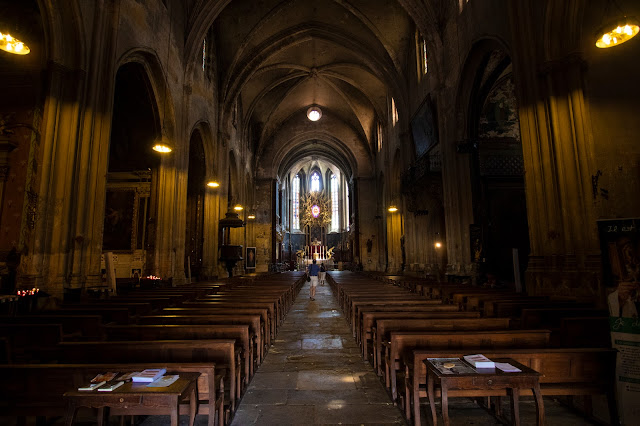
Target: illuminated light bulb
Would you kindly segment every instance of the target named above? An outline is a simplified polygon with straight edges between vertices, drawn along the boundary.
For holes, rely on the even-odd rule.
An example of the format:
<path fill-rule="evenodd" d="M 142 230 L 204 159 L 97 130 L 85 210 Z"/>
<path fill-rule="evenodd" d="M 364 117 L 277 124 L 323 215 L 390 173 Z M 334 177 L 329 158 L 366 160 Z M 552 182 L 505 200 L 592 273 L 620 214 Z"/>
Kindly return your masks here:
<path fill-rule="evenodd" d="M 153 146 L 153 150 L 160 153 L 168 153 L 172 152 L 172 148 L 167 145 L 165 145 L 163 144 L 159 143 Z"/>
<path fill-rule="evenodd" d="M 219 187 L 221 185 L 218 182 L 214 181 L 209 181 L 207 184 L 208 187 L 215 188 Z"/>
<path fill-rule="evenodd" d="M 0 32 L 0 49 L 12 54 L 25 55 L 30 53 L 30 48 L 23 42 L 13 37 L 9 34 L 4 34 Z"/>
<path fill-rule="evenodd" d="M 442 246 L 443 245 L 439 242 L 437 242 L 433 245 L 437 248 L 441 248 Z"/>
<path fill-rule="evenodd" d="M 238 204 L 239 205 L 234 206 L 234 210 L 237 211 L 241 211 L 243 210 L 243 206 Z"/>
<path fill-rule="evenodd" d="M 307 112 L 307 116 L 309 120 L 314 122 L 318 121 L 321 117 L 322 116 L 322 112 L 319 107 L 310 107 Z"/>
<path fill-rule="evenodd" d="M 399 209 L 395 206 L 393 205 L 388 208 L 388 211 L 394 213 L 392 212 L 397 212 L 398 210 Z"/>
<path fill-rule="evenodd" d="M 640 31 L 640 23 L 636 18 L 630 17 L 625 17 L 615 22 L 602 27 L 596 35 L 597 39 L 596 44 L 597 48 L 606 48 L 620 45 L 620 44 L 624 43 L 637 35 Z"/>

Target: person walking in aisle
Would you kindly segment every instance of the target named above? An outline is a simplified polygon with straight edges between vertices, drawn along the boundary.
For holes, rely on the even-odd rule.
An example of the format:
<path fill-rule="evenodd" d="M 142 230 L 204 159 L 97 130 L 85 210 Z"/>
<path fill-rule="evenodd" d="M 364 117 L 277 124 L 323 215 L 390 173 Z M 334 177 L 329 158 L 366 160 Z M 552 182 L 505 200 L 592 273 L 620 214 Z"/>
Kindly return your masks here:
<path fill-rule="evenodd" d="M 326 270 L 324 263 L 321 263 L 320 267 L 319 276 L 319 282 L 321 286 L 324 286 L 325 284 Z"/>
<path fill-rule="evenodd" d="M 307 272 L 310 278 L 310 300 L 315 300 L 316 287 L 318 283 L 318 276 L 320 269 L 316 262 L 316 259 L 313 259 L 312 264 L 309 265 Z"/>

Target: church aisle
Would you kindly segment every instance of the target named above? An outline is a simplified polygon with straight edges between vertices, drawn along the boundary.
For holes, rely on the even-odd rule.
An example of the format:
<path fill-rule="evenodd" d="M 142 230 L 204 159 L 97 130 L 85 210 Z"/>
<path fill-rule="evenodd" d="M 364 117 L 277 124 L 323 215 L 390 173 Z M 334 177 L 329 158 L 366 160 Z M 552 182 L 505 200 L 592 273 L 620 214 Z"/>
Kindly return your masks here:
<path fill-rule="evenodd" d="M 309 284 L 307 283 L 296 299 L 263 363 L 257 371 L 232 420 L 231 426 L 264 425 L 312 425 L 317 424 L 404 425 L 404 420 L 398 408 L 392 404 L 383 385 L 368 363 L 364 362 L 329 286 L 318 286 L 315 301 L 309 300 Z"/>

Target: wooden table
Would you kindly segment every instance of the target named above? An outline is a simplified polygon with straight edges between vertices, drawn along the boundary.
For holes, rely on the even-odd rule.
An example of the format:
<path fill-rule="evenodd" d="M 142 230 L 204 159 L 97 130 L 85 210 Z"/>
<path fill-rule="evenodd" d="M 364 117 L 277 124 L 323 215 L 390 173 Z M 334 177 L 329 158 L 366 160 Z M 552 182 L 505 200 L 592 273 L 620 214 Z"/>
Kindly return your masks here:
<path fill-rule="evenodd" d="M 128 382 L 111 392 L 97 391 L 76 391 L 67 392 L 63 395 L 68 401 L 65 425 L 72 426 L 78 407 L 98 408 L 98 414 L 97 425 L 102 426 L 104 418 L 104 408 L 114 409 L 117 414 L 126 415 L 171 415 L 171 426 L 178 426 L 179 416 L 179 402 L 189 399 L 190 406 L 189 415 L 189 426 L 193 426 L 197 409 L 197 380 L 201 373 L 191 373 L 181 372 L 177 381 L 166 387 L 147 387 L 148 383 L 138 383 Z"/>
<path fill-rule="evenodd" d="M 427 392 L 434 426 L 438 423 L 435 406 L 435 384 L 439 384 L 441 391 L 441 403 L 444 426 L 450 426 L 448 411 L 448 396 L 476 397 L 481 396 L 502 396 L 509 393 L 511 397 L 512 421 L 514 425 L 520 425 L 519 412 L 519 389 L 531 388 L 536 401 L 537 425 L 542 426 L 544 422 L 544 407 L 539 382 L 539 378 L 541 374 L 509 358 L 504 359 L 491 359 L 495 362 L 504 362 L 518 368 L 522 372 L 504 372 L 496 368 L 475 370 L 471 373 L 464 373 L 444 374 L 429 360 L 424 360 L 427 370 Z"/>

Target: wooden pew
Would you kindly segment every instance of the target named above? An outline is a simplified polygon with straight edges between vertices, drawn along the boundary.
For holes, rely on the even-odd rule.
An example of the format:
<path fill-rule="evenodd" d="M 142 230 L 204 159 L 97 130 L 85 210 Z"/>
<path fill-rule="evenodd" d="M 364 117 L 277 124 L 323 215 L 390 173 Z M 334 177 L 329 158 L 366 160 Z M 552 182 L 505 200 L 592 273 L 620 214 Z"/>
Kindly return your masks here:
<path fill-rule="evenodd" d="M 432 319 L 422 319 L 396 318 L 394 319 L 378 319 L 372 332 L 373 336 L 374 368 L 381 377 L 382 373 L 382 364 L 383 344 L 390 342 L 390 333 L 398 331 L 400 332 L 411 331 L 444 331 L 449 330 L 455 332 L 461 331 L 484 330 L 508 330 L 510 327 L 510 318 L 480 318 L 468 319 L 462 318 Z"/>
<path fill-rule="evenodd" d="M 563 318 L 558 331 L 553 330 L 552 337 L 552 343 L 554 346 L 571 348 L 586 347 L 611 348 L 611 338 L 610 331 L 609 316 L 602 317 L 581 317 Z M 557 334 L 558 338 L 554 340 L 554 334 Z"/>
<path fill-rule="evenodd" d="M 102 327 L 102 317 L 98 315 L 21 315 L 13 317 L 0 317 L 0 323 L 5 324 L 59 324 L 62 326 L 63 338 L 67 340 L 80 337 L 89 340 L 100 340 L 103 338 Z"/>
<path fill-rule="evenodd" d="M 63 339 L 63 333 L 61 324 L 0 324 L 0 337 L 6 340 L 11 351 L 9 355 L 9 359 L 11 363 L 39 361 L 43 359 L 47 359 Z"/>
<path fill-rule="evenodd" d="M 267 309 L 268 321 L 271 326 L 271 337 L 274 339 L 277 333 L 277 328 L 279 324 L 278 318 L 276 314 L 275 303 L 271 302 L 260 302 L 244 301 L 241 303 L 234 301 L 211 301 L 209 302 L 196 301 L 192 302 L 185 302 L 179 307 L 190 308 L 195 308 L 202 309 L 215 308 L 232 309 L 239 313 L 238 309 L 252 308 L 257 309 Z M 168 312 L 170 309 L 164 309 L 163 312 Z"/>
<path fill-rule="evenodd" d="M 368 360 L 368 353 L 364 349 L 368 347 L 368 343 L 372 340 L 372 333 L 375 322 L 378 319 L 385 318 L 389 319 L 400 318 L 425 319 L 431 318 L 435 319 L 450 318 L 480 318 L 479 312 L 450 312 L 434 311 L 427 307 L 422 308 L 413 306 L 393 306 L 391 307 L 376 307 L 360 311 L 359 322 L 356 339 L 363 349 L 363 355 L 364 361 Z"/>
<path fill-rule="evenodd" d="M 356 330 L 360 327 L 359 320 L 363 311 L 368 310 L 374 310 L 383 311 L 385 310 L 392 311 L 399 307 L 409 307 L 419 308 L 433 312 L 459 312 L 458 307 L 454 305 L 446 305 L 430 303 L 425 300 L 397 300 L 381 301 L 354 301 L 352 309 L 349 318 L 351 322 L 353 336 L 356 337 Z"/>
<path fill-rule="evenodd" d="M 538 308 L 526 308 L 522 309 L 519 321 L 519 327 L 528 329 L 537 328 L 558 328 L 563 318 L 578 317 L 599 317 L 608 316 L 608 311 L 603 309 L 587 308 L 565 308 L 542 307 Z"/>
<path fill-rule="evenodd" d="M 61 309 L 73 308 L 77 309 L 79 308 L 91 310 L 105 308 L 126 308 L 129 312 L 130 316 L 144 315 L 149 314 L 153 311 L 153 307 L 151 303 L 141 302 L 116 302 L 112 303 L 108 301 L 96 301 L 98 302 L 84 303 L 66 303 L 62 304 Z"/>
<path fill-rule="evenodd" d="M 414 426 L 420 426 L 420 397 L 426 397 L 426 368 L 424 361 L 428 358 L 461 358 L 464 354 L 481 353 L 489 358 L 510 358 L 541 373 L 540 382 L 542 394 L 552 396 L 607 395 L 612 424 L 619 425 L 615 394 L 615 377 L 616 351 L 611 349 L 595 348 L 532 348 L 478 349 L 471 349 L 463 351 L 452 350 L 414 349 L 405 362 L 406 368 L 404 386 L 404 407 L 405 415 L 409 421 L 413 413 Z M 455 391 L 451 390 L 448 395 L 455 396 Z M 532 394 L 528 389 L 523 394 Z"/>
<path fill-rule="evenodd" d="M 395 402 L 397 398 L 397 371 L 405 371 L 402 362 L 415 348 L 450 349 L 475 348 L 480 349 L 505 348 L 509 347 L 516 348 L 540 348 L 548 346 L 551 332 L 547 330 L 477 330 L 475 331 L 437 332 L 390 332 L 389 342 L 384 342 L 385 350 L 385 381 L 387 388 L 391 388 L 392 398 Z"/>
<path fill-rule="evenodd" d="M 523 308 L 542 308 L 546 307 L 567 308 L 588 308 L 593 307 L 591 303 L 585 303 L 573 301 L 551 300 L 536 300 L 518 299 L 516 300 L 500 300 L 485 304 L 484 316 L 487 317 L 493 316 L 504 317 L 520 317 Z"/>
<path fill-rule="evenodd" d="M 248 325 L 234 324 L 191 324 L 183 325 L 165 324 L 163 325 L 109 325 L 105 327 L 105 334 L 109 341 L 137 340 L 146 341 L 173 340 L 200 340 L 223 339 L 234 339 L 241 349 L 241 356 L 243 360 L 244 368 L 242 376 L 246 386 L 253 375 L 253 355 L 254 335 L 250 333 Z"/>
<path fill-rule="evenodd" d="M 263 308 L 225 307 L 215 307 L 207 306 L 205 307 L 192 307 L 170 308 L 163 309 L 159 314 L 165 315 L 232 315 L 236 314 L 247 315 L 260 315 L 261 319 L 261 323 L 265 330 L 265 345 L 270 348 L 272 340 L 275 336 L 275 326 L 271 324 L 271 320 L 267 309 Z"/>
<path fill-rule="evenodd" d="M 104 364 L 32 364 L 0 365 L 0 375 L 3 379 L 3 383 L 0 387 L 0 415 L 14 417 L 64 417 L 66 412 L 66 403 L 63 397 L 64 393 L 86 384 L 98 374 L 106 372 L 124 372 L 141 371 L 147 368 L 166 368 L 170 373 L 197 372 L 201 374 L 198 380 L 198 414 L 208 415 L 208 425 L 224 426 L 224 399 L 223 376 L 213 363 L 106 363 Z M 189 404 L 181 404 L 180 411 L 183 415 L 188 413 Z"/>
<path fill-rule="evenodd" d="M 261 324 L 261 319 L 260 315 L 221 314 L 201 315 L 188 315 L 164 315 L 144 316 L 138 317 L 138 323 L 142 325 L 163 324 L 174 324 L 178 325 L 183 324 L 245 324 L 249 326 L 249 331 L 255 335 L 256 341 L 255 355 L 257 365 L 261 364 L 264 355 L 265 343 L 265 329 Z"/>
<path fill-rule="evenodd" d="M 131 320 L 128 309 L 124 308 L 106 307 L 107 308 L 99 307 L 93 308 L 69 308 L 38 311 L 32 312 L 31 315 L 99 315 L 102 319 L 102 323 L 128 324 Z"/>

